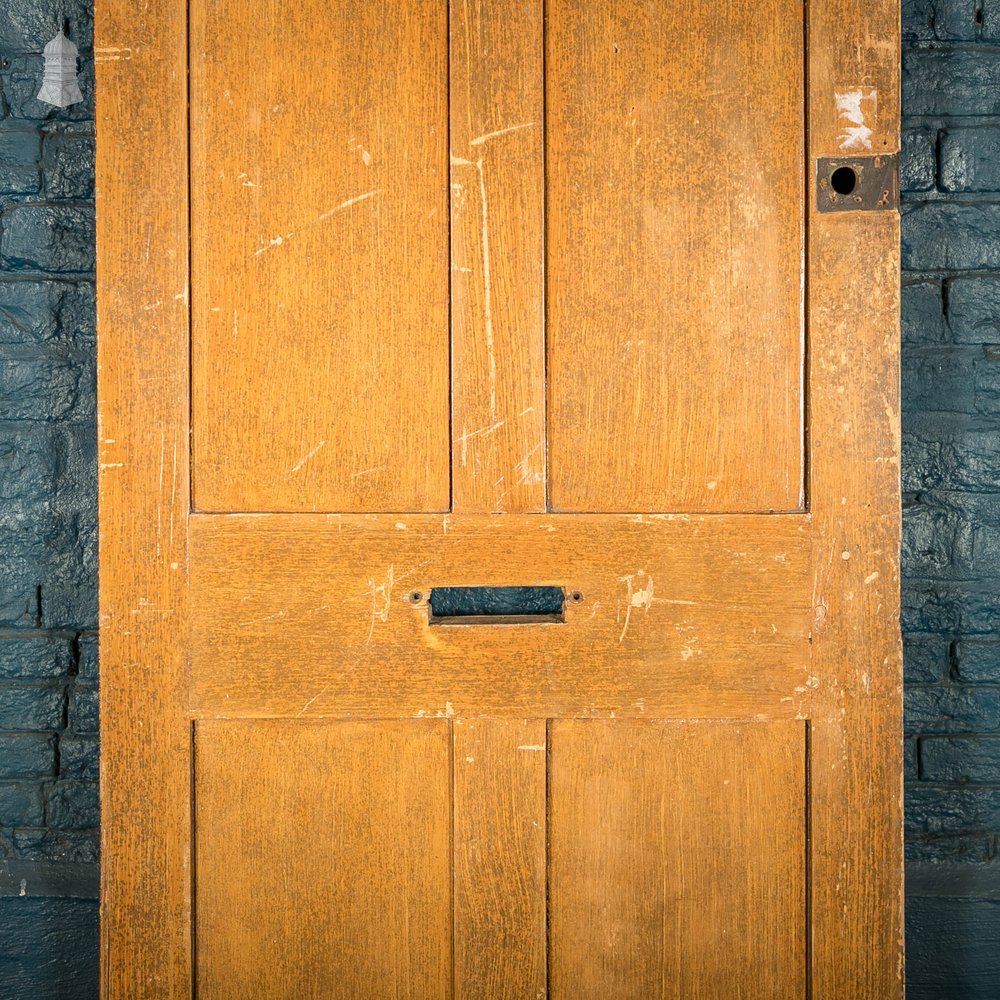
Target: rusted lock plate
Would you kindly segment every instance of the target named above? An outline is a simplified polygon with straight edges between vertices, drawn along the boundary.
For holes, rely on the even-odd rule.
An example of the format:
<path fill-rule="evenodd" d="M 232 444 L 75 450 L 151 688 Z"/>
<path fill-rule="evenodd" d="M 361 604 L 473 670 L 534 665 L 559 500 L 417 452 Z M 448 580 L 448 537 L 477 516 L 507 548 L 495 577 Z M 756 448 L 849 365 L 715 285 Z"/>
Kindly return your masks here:
<path fill-rule="evenodd" d="M 816 173 L 817 209 L 820 213 L 862 211 L 884 211 L 897 209 L 899 200 L 898 155 L 878 155 L 876 156 L 825 158 L 818 159 Z"/>

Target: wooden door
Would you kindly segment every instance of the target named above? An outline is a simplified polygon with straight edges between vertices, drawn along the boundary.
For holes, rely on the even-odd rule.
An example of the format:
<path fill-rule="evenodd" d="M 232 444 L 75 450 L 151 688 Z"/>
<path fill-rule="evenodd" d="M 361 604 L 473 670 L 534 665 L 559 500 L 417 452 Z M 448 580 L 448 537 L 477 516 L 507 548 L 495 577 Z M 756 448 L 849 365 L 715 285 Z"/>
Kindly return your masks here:
<path fill-rule="evenodd" d="M 102 0 L 98 13 L 103 892 L 103 987 L 106 998 L 800 998 L 901 996 L 900 672 L 898 630 L 898 229 L 890 182 L 898 135 L 898 8 L 888 0 L 730 3 L 420 0 L 196 0 L 145 6 Z M 846 165 L 859 190 L 847 194 L 831 172 Z M 869 206 L 865 178 L 885 178 L 885 192 Z"/>

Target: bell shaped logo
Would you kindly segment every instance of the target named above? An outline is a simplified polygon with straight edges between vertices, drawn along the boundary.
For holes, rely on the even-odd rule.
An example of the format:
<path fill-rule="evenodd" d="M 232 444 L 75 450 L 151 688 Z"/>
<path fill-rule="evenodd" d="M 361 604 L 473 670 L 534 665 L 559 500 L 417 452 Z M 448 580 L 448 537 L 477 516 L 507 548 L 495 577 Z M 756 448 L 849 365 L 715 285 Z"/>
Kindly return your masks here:
<path fill-rule="evenodd" d="M 63 108 L 82 101 L 83 97 L 77 81 L 77 62 L 78 50 L 75 44 L 66 37 L 61 28 L 56 36 L 46 44 L 44 51 L 44 71 L 42 87 L 37 96 L 38 100 Z"/>

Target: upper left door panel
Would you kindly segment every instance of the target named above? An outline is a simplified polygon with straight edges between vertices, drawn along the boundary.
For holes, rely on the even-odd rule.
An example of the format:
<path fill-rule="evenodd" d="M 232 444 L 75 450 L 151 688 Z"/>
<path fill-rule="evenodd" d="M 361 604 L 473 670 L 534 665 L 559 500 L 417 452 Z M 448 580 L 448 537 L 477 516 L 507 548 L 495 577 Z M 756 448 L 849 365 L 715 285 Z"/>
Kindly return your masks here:
<path fill-rule="evenodd" d="M 193 500 L 195 509 L 216 512 L 431 512 L 449 509 L 449 284 L 448 25 L 446 0 L 302 0 L 292 5 L 263 0 L 194 0 L 191 5 L 190 98 Z"/>

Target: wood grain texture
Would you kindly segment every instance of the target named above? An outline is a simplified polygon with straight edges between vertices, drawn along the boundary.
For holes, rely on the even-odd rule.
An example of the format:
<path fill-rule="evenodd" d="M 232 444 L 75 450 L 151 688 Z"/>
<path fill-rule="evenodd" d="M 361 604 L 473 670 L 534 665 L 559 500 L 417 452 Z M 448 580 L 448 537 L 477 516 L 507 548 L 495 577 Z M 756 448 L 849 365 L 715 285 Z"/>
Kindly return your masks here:
<path fill-rule="evenodd" d="M 382 1000 L 387 997 L 429 1000 L 451 995 L 450 724 L 438 721 L 309 723 L 250 721 L 199 724 L 196 730 L 197 995 L 202 1000 L 245 1000 L 250 997 L 286 1000 Z"/>
<path fill-rule="evenodd" d="M 537 718 L 614 713 L 654 716 L 792 714 L 808 673 L 808 632 L 811 619 L 808 516 L 647 517 L 508 515 L 502 517 L 226 516 L 200 515 L 192 518 L 191 705 L 197 715 L 445 714 Z M 427 595 L 432 586 L 560 585 L 584 599 L 567 603 L 564 623 L 514 626 L 436 626 L 428 624 Z"/>
<path fill-rule="evenodd" d="M 97 88 L 97 155 L 99 548 L 101 711 L 101 994 L 104 1000 L 179 1000 L 190 997 L 190 746 L 185 669 L 188 479 L 188 428 L 187 203 L 186 20 L 183 4 L 148 8 L 104 0 L 96 8 Z M 136 108 L 142 106 L 143 128 L 136 128 Z"/>
<path fill-rule="evenodd" d="M 551 509 L 573 511 L 755 511 L 800 509 L 803 501 L 803 115 L 803 8 L 801 2 L 733 0 L 721 8 L 710 4 L 593 4 L 578 0 L 551 0 L 546 11 L 548 388 Z"/>
<path fill-rule="evenodd" d="M 453 479 L 454 512 L 539 511 L 545 510 L 546 469 L 543 287 L 544 229 L 542 23 L 542 2 L 483 4 L 470 0 L 453 0 L 451 7 L 451 116 Z"/>
<path fill-rule="evenodd" d="M 333 6 L 313 0 L 280 7 L 260 0 L 203 0 L 193 4 L 191 62 L 194 483 L 196 508 L 220 511 L 448 510 L 449 504 L 447 4 L 433 0 L 381 4 L 346 2 Z"/>
<path fill-rule="evenodd" d="M 803 723 L 555 721 L 550 729 L 550 997 L 554 1000 L 614 997 L 618 1000 L 710 1000 L 737 996 L 749 1000 L 802 1000 L 805 987 L 805 736 Z"/>
<path fill-rule="evenodd" d="M 455 1000 L 543 1000 L 547 996 L 546 891 L 546 725 L 544 720 L 453 720 L 454 799 L 454 922 Z"/>
<path fill-rule="evenodd" d="M 884 1000 L 903 997 L 902 693 L 899 611 L 900 488 L 899 361 L 899 223 L 896 213 L 811 216 L 809 229 L 810 399 L 810 495 L 817 530 L 814 539 L 814 685 L 804 710 L 811 714 L 812 801 L 813 1000 L 838 1000 L 848 995 Z M 841 155 L 846 125 L 837 111 L 837 94 L 854 89 L 876 90 L 879 100 L 861 102 L 873 153 L 898 150 L 899 11 L 897 2 L 872 3 L 861 0 L 828 0 L 809 5 L 811 157 Z"/>

